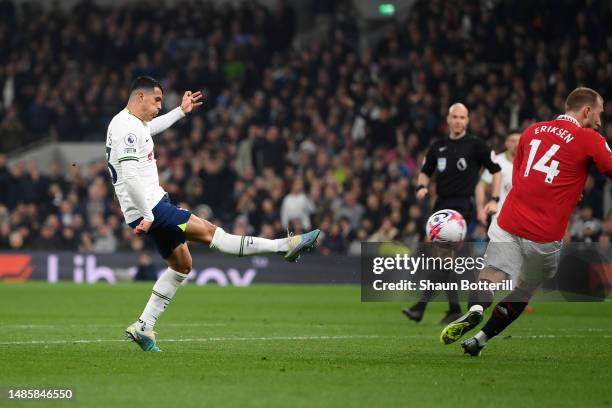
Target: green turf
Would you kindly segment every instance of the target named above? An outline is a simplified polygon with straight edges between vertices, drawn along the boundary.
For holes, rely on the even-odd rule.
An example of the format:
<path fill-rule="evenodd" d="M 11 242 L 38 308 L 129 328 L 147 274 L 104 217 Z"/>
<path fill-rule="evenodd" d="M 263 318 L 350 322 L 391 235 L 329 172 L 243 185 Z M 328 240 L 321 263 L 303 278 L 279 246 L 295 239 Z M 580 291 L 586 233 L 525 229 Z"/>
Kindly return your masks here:
<path fill-rule="evenodd" d="M 489 344 L 479 359 L 462 355 L 458 345 L 443 346 L 438 341 L 443 304 L 433 304 L 421 325 L 407 321 L 400 313 L 401 304 L 361 304 L 358 286 L 312 286 L 258 285 L 246 288 L 184 286 L 157 325 L 159 345 L 165 353 L 144 353 L 135 345 L 121 340 L 123 329 L 137 317 L 149 295 L 151 284 L 89 285 L 27 283 L 23 284 L 0 284 L 0 387 L 69 387 L 75 389 L 77 401 L 51 404 L 57 406 L 117 407 L 122 406 L 154 407 L 255 406 L 268 407 L 317 406 L 514 407 L 574 407 L 612 406 L 612 304 L 537 303 L 535 313 L 525 315 L 500 337 Z M 75 342 L 94 339 L 111 340 L 97 343 Z M 48 345 L 25 343 L 48 340 Z"/>

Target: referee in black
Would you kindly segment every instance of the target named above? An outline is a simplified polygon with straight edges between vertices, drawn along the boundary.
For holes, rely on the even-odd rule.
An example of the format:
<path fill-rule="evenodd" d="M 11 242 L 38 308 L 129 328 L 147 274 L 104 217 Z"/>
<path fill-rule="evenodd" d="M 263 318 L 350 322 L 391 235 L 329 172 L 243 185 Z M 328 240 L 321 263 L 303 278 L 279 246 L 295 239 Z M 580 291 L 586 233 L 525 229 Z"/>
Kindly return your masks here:
<path fill-rule="evenodd" d="M 418 185 L 416 189 L 417 200 L 422 201 L 429 193 L 429 182 L 434 173 L 437 172 L 436 188 L 437 198 L 433 211 L 452 209 L 462 214 L 468 226 L 468 231 L 472 231 L 476 218 L 476 212 L 496 213 L 501 181 L 500 167 L 492 159 L 493 155 L 491 150 L 482 139 L 465 132 L 469 121 L 469 110 L 461 103 L 455 103 L 449 109 L 447 117 L 449 136 L 433 143 L 430 147 L 418 177 Z M 481 209 L 475 209 L 474 198 L 475 188 L 479 179 L 482 167 L 488 169 L 493 176 L 492 189 L 492 199 Z M 424 291 L 418 303 L 411 307 L 402 311 L 408 318 L 417 322 L 421 321 L 428 303 L 434 295 L 435 291 Z M 447 324 L 462 316 L 457 291 L 446 291 L 449 303 L 449 310 L 440 323 Z M 433 282 L 457 282 L 453 271 L 442 270 L 440 271 L 431 271 L 428 279 Z M 434 255 L 443 257 L 452 256 L 452 249 L 435 246 Z"/>

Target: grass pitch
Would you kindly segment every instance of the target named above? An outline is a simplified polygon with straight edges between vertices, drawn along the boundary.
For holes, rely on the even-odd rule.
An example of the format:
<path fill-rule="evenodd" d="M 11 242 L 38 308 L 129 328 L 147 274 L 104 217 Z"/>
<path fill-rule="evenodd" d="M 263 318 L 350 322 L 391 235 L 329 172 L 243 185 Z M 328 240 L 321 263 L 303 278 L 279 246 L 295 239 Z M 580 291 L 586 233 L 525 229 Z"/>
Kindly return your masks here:
<path fill-rule="evenodd" d="M 12 284 L 0 284 L 0 387 L 43 388 L 74 388 L 75 401 L 32 403 L 28 406 L 83 406 L 98 407 L 121 406 L 174 407 L 235 406 L 288 407 L 296 406 L 457 407 L 467 406 L 528 407 L 577 407 L 612 406 L 612 303 L 537 303 L 535 313 L 524 315 L 502 335 L 490 343 L 478 359 L 462 355 L 458 344 L 443 346 L 438 339 L 441 328 L 437 323 L 446 308 L 442 303 L 432 304 L 421 324 L 412 323 L 400 314 L 401 304 L 361 304 L 358 286 L 307 286 L 257 285 L 246 288 L 185 286 L 181 289 L 155 328 L 163 353 L 143 353 L 136 345 L 122 340 L 124 328 L 137 318 L 149 296 L 152 284 L 92 285 L 30 283 Z M 0 401 L 0 407 L 12 404 Z"/>

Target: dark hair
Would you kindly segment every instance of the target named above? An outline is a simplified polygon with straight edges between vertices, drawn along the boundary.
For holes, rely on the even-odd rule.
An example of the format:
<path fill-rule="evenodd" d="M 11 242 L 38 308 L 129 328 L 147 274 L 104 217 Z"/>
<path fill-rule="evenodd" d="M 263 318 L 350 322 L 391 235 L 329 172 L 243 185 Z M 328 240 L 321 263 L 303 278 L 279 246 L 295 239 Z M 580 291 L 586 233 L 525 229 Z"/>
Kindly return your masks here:
<path fill-rule="evenodd" d="M 149 76 L 140 76 L 135 79 L 132 83 L 130 90 L 130 95 L 137 90 L 148 90 L 153 91 L 155 87 L 159 88 L 163 92 L 163 88 L 159 82 L 153 78 Z"/>
<path fill-rule="evenodd" d="M 565 103 L 566 107 L 566 111 L 576 111 L 580 109 L 585 106 L 592 106 L 596 105 L 599 99 L 604 99 L 596 91 L 590 88 L 584 87 L 578 87 L 569 94 L 567 98 Z"/>

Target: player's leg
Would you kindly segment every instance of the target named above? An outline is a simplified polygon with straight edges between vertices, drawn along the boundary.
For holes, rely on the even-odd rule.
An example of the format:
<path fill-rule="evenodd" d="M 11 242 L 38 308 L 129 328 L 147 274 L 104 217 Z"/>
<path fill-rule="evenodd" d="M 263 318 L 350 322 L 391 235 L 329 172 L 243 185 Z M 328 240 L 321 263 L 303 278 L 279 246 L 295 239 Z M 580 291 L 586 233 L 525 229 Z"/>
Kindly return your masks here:
<path fill-rule="evenodd" d="M 479 285 L 483 285 L 482 289 L 470 292 L 469 297 L 469 310 L 459 318 L 447 325 L 442 331 L 440 337 L 441 343 L 450 344 L 458 340 L 482 321 L 484 310 L 490 306 L 493 300 L 494 292 L 488 288 L 490 283 L 498 283 L 511 278 L 518 278 L 523 260 L 523 252 L 518 238 L 500 228 L 494 219 L 488 232 L 490 239 L 484 256 L 485 266 L 479 276 Z"/>
<path fill-rule="evenodd" d="M 484 310 L 492 304 L 494 295 L 494 291 L 490 289 L 486 289 L 484 284 L 482 289 L 471 291 L 469 295 L 468 311 L 460 317 L 449 323 L 445 327 L 441 332 L 440 339 L 443 344 L 450 344 L 458 340 L 465 334 L 480 324 L 483 318 Z M 489 284 L 498 283 L 508 279 L 508 274 L 491 266 L 487 266 L 479 273 L 479 283 L 483 283 L 489 288 Z"/>
<path fill-rule="evenodd" d="M 177 246 L 166 260 L 168 267 L 159 277 L 153 287 L 151 296 L 139 320 L 143 322 L 152 329 L 160 315 L 167 307 L 181 285 L 191 270 L 192 266 L 192 258 L 186 243 Z"/>
<path fill-rule="evenodd" d="M 479 285 L 479 289 L 471 291 L 468 296 L 468 310 L 475 310 L 481 313 L 485 310 L 492 304 L 494 297 L 494 291 L 486 288 L 493 284 L 499 283 L 511 279 L 511 275 L 493 266 L 485 266 L 480 272 L 478 276 L 478 281 L 486 285 Z"/>
<path fill-rule="evenodd" d="M 155 337 L 153 330 L 156 322 L 160 316 L 165 310 L 190 271 L 192 266 L 192 259 L 186 243 L 181 243 L 172 250 L 170 254 L 166 259 L 168 267 L 159 277 L 153 287 L 151 296 L 138 320 L 126 329 L 127 336 L 138 343 L 144 351 L 160 351 L 156 344 Z"/>
<path fill-rule="evenodd" d="M 561 242 L 543 243 L 535 243 L 531 241 L 521 239 L 521 246 L 525 254 L 525 259 L 517 287 L 500 302 L 496 306 L 493 313 L 480 332 L 473 337 L 465 341 L 462 345 L 465 352 L 476 357 L 484 347 L 487 341 L 499 334 L 522 314 L 536 290 L 540 287 L 544 281 L 555 274 L 559 263 L 561 248 Z"/>
<path fill-rule="evenodd" d="M 203 243 L 224 253 L 234 255 L 243 256 L 261 254 L 277 254 L 284 255 L 285 259 L 292 261 L 296 261 L 299 256 L 305 251 L 310 250 L 315 244 L 320 231 L 317 229 L 304 234 L 289 237 L 281 239 L 267 239 L 258 237 L 233 235 L 225 232 L 222 228 L 218 227 L 206 220 L 200 218 L 192 214 L 186 226 L 185 232 L 187 240 Z"/>
<path fill-rule="evenodd" d="M 522 314 L 533 295 L 540 285 L 519 281 L 519 284 L 503 299 L 496 305 L 491 316 L 480 331 L 473 337 L 465 341 L 462 345 L 464 352 L 473 356 L 478 356 L 488 340 L 496 336 L 500 333 L 513 322 Z"/>
<path fill-rule="evenodd" d="M 430 289 L 422 291 L 420 299 L 416 304 L 409 308 L 402 310 L 403 314 L 410 319 L 417 322 L 421 321 L 428 304 L 436 294 L 435 290 Z M 449 310 L 441 322 L 445 324 L 456 319 L 461 313 L 457 291 L 451 290 L 446 291 L 449 302 Z M 433 283 L 451 283 L 456 282 L 456 278 L 454 272 L 441 268 L 437 268 L 427 272 L 426 279 Z M 443 259 L 454 256 L 453 246 L 451 245 L 436 243 L 431 243 L 432 256 L 437 259 Z"/>

